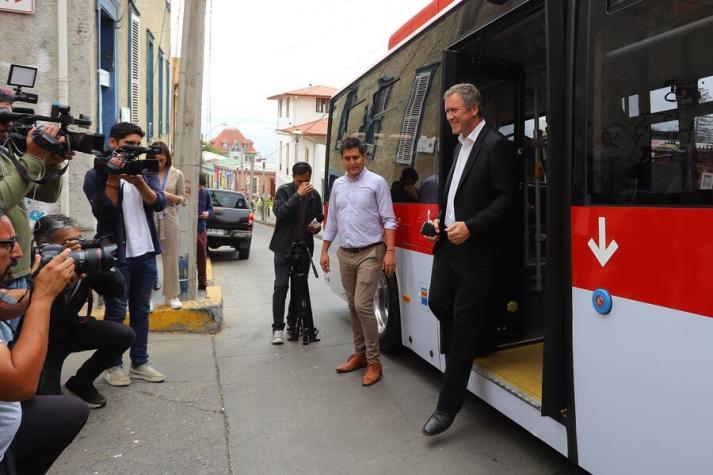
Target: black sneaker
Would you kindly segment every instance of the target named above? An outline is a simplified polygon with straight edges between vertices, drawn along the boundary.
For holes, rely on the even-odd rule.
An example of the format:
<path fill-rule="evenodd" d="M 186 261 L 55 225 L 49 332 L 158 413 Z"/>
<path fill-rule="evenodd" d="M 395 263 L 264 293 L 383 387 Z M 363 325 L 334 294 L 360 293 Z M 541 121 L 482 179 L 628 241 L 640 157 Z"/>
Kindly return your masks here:
<path fill-rule="evenodd" d="M 65 384 L 67 391 L 78 397 L 87 403 L 88 406 L 93 409 L 104 407 L 107 402 L 105 397 L 98 392 L 92 383 L 87 384 L 82 382 L 76 376 L 72 376 Z"/>

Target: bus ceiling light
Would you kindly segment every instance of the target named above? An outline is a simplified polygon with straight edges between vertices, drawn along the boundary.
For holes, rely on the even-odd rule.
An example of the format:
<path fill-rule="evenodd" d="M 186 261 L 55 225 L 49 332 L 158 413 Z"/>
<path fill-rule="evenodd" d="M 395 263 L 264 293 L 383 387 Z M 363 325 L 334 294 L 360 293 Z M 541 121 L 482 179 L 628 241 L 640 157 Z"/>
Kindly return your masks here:
<path fill-rule="evenodd" d="M 594 291 L 592 297 L 592 303 L 595 311 L 602 315 L 606 315 L 610 313 L 613 305 L 612 299 L 610 293 L 605 289 L 599 288 Z"/>

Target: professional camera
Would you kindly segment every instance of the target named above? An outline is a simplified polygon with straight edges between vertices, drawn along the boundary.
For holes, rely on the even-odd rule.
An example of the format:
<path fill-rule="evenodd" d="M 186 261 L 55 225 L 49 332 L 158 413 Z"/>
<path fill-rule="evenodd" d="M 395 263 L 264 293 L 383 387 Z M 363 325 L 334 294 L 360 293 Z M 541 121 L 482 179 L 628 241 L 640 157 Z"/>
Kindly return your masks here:
<path fill-rule="evenodd" d="M 116 257 L 117 245 L 99 240 L 80 240 L 81 250 L 73 251 L 68 255 L 75 261 L 75 273 L 80 274 L 90 274 L 102 271 L 107 271 L 113 268 L 117 261 Z M 32 259 L 34 262 L 34 255 L 41 255 L 40 268 L 44 267 L 48 262 L 63 251 L 64 247 L 60 244 L 43 244 L 32 249 Z"/>
<path fill-rule="evenodd" d="M 92 123 L 90 117 L 82 114 L 77 117 L 70 115 L 70 106 L 54 103 L 49 116 L 36 115 L 33 109 L 14 107 L 12 112 L 0 110 L 0 122 L 13 122 L 8 130 L 8 147 L 23 154 L 26 149 L 26 138 L 31 129 L 37 127 L 33 135 L 33 141 L 46 150 L 63 157 L 73 151 L 88 153 L 101 153 L 104 146 L 104 138 L 103 134 L 82 132 L 69 130 L 69 125 L 87 129 Z M 14 87 L 15 94 L 14 102 L 22 102 L 37 103 L 37 95 L 23 92 L 22 87 L 34 87 L 37 68 L 15 65 L 11 65 L 7 84 Z M 37 121 L 58 123 L 60 130 L 58 138 L 52 136 L 43 131 L 41 127 L 36 126 Z M 64 141 L 60 142 L 59 137 L 63 137 Z"/>
<path fill-rule="evenodd" d="M 115 150 L 114 153 L 123 158 L 124 164 L 121 168 L 109 162 L 113 155 L 106 156 L 102 158 L 103 167 L 107 173 L 112 174 L 141 175 L 149 176 L 158 174 L 158 160 L 154 159 L 146 159 L 140 160 L 138 157 L 143 154 L 162 154 L 161 148 L 157 146 L 144 147 L 140 146 L 124 145 Z"/>

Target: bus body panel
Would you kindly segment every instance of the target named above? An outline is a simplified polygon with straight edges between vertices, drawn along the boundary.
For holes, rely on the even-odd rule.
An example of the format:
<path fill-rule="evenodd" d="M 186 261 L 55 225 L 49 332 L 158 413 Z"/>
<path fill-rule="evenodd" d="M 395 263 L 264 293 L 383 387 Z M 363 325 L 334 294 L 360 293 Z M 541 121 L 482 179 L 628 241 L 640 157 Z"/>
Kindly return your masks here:
<path fill-rule="evenodd" d="M 713 210 L 701 209 L 574 207 L 572 213 L 573 290 L 573 358 L 579 464 L 593 473 L 699 473 L 702 467 L 713 466 L 713 452 L 709 449 L 713 428 L 713 377 L 709 367 L 713 356 L 713 323 L 709 290 L 705 291 L 713 276 L 710 246 L 704 244 L 713 231 Z M 603 314 L 596 312 L 593 292 L 604 288 L 612 297 L 611 312 Z M 593 252 L 600 246 L 610 247 L 616 242 L 616 249 L 602 265 Z"/>
<path fill-rule="evenodd" d="M 473 370 L 468 383 L 468 390 L 509 418 L 565 456 L 568 456 L 567 445 L 567 435 L 565 426 L 551 418 L 541 416 L 540 410 L 502 387 Z"/>

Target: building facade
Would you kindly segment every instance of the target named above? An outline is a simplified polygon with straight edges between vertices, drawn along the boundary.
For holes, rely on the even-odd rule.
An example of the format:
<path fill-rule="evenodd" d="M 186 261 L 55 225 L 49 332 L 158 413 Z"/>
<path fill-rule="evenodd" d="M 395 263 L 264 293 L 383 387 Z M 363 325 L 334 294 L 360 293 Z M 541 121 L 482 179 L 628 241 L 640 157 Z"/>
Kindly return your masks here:
<path fill-rule="evenodd" d="M 84 114 L 93 117 L 89 131 L 108 134 L 110 127 L 121 119 L 128 119 L 138 124 L 145 130 L 153 127 L 147 141 L 167 140 L 170 124 L 167 120 L 157 121 L 161 109 L 168 118 L 170 95 L 167 88 L 170 84 L 170 2 L 165 0 L 77 0 L 62 2 L 49 0 L 29 2 L 34 8 L 28 13 L 13 12 L 9 2 L 0 2 L 0 29 L 3 33 L 3 40 L 0 44 L 0 80 L 6 80 L 11 63 L 38 68 L 35 87 L 24 91 L 39 94 L 37 105 L 15 103 L 20 107 L 33 107 L 38 114 L 48 115 L 53 102 L 70 105 L 73 116 Z M 66 174 L 63 195 L 57 204 L 29 204 L 43 212 L 61 212 L 74 218 L 83 230 L 95 229 L 95 222 L 89 204 L 81 191 L 86 171 L 93 166 L 93 156 L 77 153 Z M 136 94 L 128 94 L 131 87 Z"/>
<path fill-rule="evenodd" d="M 292 180 L 291 166 L 297 161 L 305 161 L 313 167 L 313 182 L 322 195 L 324 188 L 325 160 L 326 150 L 325 146 L 329 113 L 329 102 L 336 89 L 325 86 L 310 86 L 302 89 L 290 91 L 272 96 L 267 99 L 277 100 L 277 116 L 276 139 L 277 158 L 276 181 L 279 186 Z"/>

